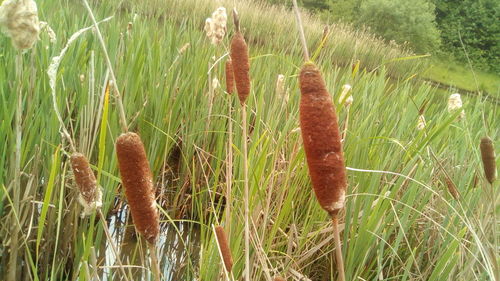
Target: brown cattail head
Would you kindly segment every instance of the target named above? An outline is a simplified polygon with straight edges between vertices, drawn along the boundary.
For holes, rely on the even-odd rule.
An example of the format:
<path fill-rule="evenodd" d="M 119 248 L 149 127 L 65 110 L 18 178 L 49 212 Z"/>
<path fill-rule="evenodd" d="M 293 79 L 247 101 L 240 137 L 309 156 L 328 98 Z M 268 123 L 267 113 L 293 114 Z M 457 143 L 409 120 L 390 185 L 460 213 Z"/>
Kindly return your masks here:
<path fill-rule="evenodd" d="M 496 167 L 494 146 L 492 140 L 488 137 L 483 137 L 481 140 L 480 147 L 483 164 L 485 174 L 486 178 L 491 185 L 494 181 L 495 181 L 497 172 Z"/>
<path fill-rule="evenodd" d="M 119 167 L 123 186 L 125 187 L 125 192 L 137 231 L 150 243 L 154 243 L 159 233 L 159 218 L 156 205 L 152 177 L 144 146 L 139 135 L 129 132 L 119 136 L 116 141 L 116 150 Z"/>
<path fill-rule="evenodd" d="M 347 184 L 345 167 L 341 141 L 337 118 L 331 98 L 326 88 L 325 83 L 318 68 L 313 63 L 305 63 L 300 72 L 299 80 L 301 93 L 300 110 L 300 123 L 305 152 L 312 184 L 317 198 L 322 208 L 331 214 L 334 214 L 344 207 L 345 195 Z"/>
<path fill-rule="evenodd" d="M 250 67 L 249 62 L 248 47 L 242 34 L 238 30 L 234 35 L 231 42 L 230 51 L 230 55 L 232 62 L 234 77 L 235 82 L 238 94 L 241 104 L 244 104 L 246 100 L 250 93 L 250 82 L 249 69 Z"/>
<path fill-rule="evenodd" d="M 228 240 L 223 227 L 218 225 L 215 229 L 216 236 L 221 252 L 224 264 L 227 271 L 227 272 L 231 272 L 233 264 L 233 261 L 229 244 Z"/>
<path fill-rule="evenodd" d="M 86 157 L 80 153 L 76 152 L 71 155 L 71 163 L 72 169 L 75 179 L 76 184 L 80 191 L 79 202 L 84 208 L 82 215 L 83 216 L 92 214 L 96 209 L 102 206 L 102 192 L 98 186 L 97 181 L 88 161 Z"/>
<path fill-rule="evenodd" d="M 232 63 L 232 61 L 230 58 L 226 61 L 225 65 L 226 83 L 226 89 L 227 93 L 232 94 L 234 91 L 234 75 Z"/>

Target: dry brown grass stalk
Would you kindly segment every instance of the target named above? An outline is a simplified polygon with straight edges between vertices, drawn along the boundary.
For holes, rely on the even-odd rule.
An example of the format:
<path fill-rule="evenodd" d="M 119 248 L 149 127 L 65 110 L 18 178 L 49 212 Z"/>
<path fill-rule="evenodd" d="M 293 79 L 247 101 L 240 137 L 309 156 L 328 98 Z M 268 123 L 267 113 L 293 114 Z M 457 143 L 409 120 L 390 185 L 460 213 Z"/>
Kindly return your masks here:
<path fill-rule="evenodd" d="M 150 244 L 154 244 L 159 234 L 159 218 L 156 205 L 152 177 L 144 146 L 139 135 L 129 132 L 119 136 L 116 141 L 116 150 L 121 177 L 135 226 L 137 230 Z"/>

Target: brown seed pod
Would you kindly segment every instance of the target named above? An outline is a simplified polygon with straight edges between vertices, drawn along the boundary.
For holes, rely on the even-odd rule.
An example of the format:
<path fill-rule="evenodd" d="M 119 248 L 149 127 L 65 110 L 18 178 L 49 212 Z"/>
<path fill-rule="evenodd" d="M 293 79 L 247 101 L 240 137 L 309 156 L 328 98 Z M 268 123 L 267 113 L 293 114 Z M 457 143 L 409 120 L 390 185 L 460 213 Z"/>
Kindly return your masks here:
<path fill-rule="evenodd" d="M 331 214 L 334 214 L 344 207 L 345 195 L 347 184 L 345 167 L 341 141 L 337 118 L 331 98 L 326 88 L 325 83 L 318 68 L 313 63 L 305 63 L 300 72 L 299 80 L 301 93 L 300 110 L 300 123 L 304 147 L 310 175 L 313 187 L 317 198 L 322 208 Z"/>
<path fill-rule="evenodd" d="M 216 226 L 215 229 L 216 236 L 221 252 L 223 260 L 225 267 L 228 272 L 231 272 L 233 264 L 233 261 L 229 244 L 226 234 L 223 227 L 221 226 Z"/>
<path fill-rule="evenodd" d="M 225 65 L 226 83 L 226 89 L 227 93 L 232 94 L 234 91 L 234 75 L 233 70 L 232 61 L 230 58 L 226 61 Z"/>
<path fill-rule="evenodd" d="M 152 177 L 144 146 L 138 134 L 129 132 L 119 136 L 116 141 L 116 151 L 122 183 L 125 188 L 125 192 L 131 212 L 137 231 L 142 234 L 147 241 L 153 244 L 158 236 L 159 232 L 159 218 L 156 205 Z"/>
<path fill-rule="evenodd" d="M 250 82 L 249 69 L 250 67 L 249 62 L 248 47 L 242 34 L 238 30 L 234 35 L 231 41 L 230 51 L 230 55 L 232 62 L 234 77 L 235 82 L 238 94 L 241 104 L 244 104 L 246 100 L 250 93 Z"/>
<path fill-rule="evenodd" d="M 495 181 L 497 172 L 496 167 L 495 157 L 495 153 L 493 144 L 492 140 L 488 137 L 483 137 L 481 140 L 480 147 L 485 176 L 489 183 L 491 184 Z"/>
<path fill-rule="evenodd" d="M 93 172 L 86 157 L 81 153 L 76 152 L 71 155 L 71 164 L 76 183 L 83 198 L 89 204 L 96 199 L 97 181 Z"/>
<path fill-rule="evenodd" d="M 70 161 L 72 169 L 75 179 L 76 184 L 80 192 L 78 199 L 78 201 L 83 207 L 82 217 L 93 214 L 96 210 L 102 206 L 102 193 L 98 185 L 94 174 L 86 157 L 80 153 L 76 152 L 71 155 Z"/>

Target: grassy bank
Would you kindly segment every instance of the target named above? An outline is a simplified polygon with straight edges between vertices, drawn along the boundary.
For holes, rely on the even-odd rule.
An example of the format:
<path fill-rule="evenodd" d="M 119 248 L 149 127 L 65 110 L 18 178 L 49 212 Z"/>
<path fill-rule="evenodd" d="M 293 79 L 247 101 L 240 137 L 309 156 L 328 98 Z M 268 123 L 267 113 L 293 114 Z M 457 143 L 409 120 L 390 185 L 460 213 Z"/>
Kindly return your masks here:
<path fill-rule="evenodd" d="M 341 222 L 347 280 L 492 280 L 495 257 L 491 256 L 494 217 L 492 205 L 498 200 L 483 176 L 478 145 L 481 136 L 488 135 L 494 140 L 498 139 L 499 108 L 479 98 L 464 99 L 465 119 L 459 121 L 447 112 L 447 98 L 425 83 L 416 84 L 405 79 L 419 69 L 418 60 L 387 61 L 411 54 L 384 45 L 368 34 L 335 27 L 332 39 L 316 58 L 337 107 L 342 127 L 349 120 L 344 147 L 349 178 L 348 201 Z M 224 85 L 223 63 L 227 52 L 228 39 L 219 47 L 212 46 L 203 32 L 204 20 L 218 6 L 210 1 L 147 1 L 135 5 L 133 1 L 93 4 L 99 20 L 114 14 L 112 19 L 101 26 L 120 89 L 131 130 L 139 133 L 143 139 L 154 176 L 162 222 L 162 237 L 159 244 L 163 272 L 168 280 L 224 280 L 212 228 L 213 224 L 232 225 L 229 238 L 235 263 L 233 270 L 236 279 L 241 279 L 243 268 L 243 193 L 242 132 L 239 101 L 219 87 L 211 91 L 209 85 L 215 77 Z M 0 132 L 0 241 L 0 277 L 6 274 L 15 226 L 19 226 L 18 275 L 27 280 L 94 280 L 97 273 L 104 280 L 120 279 L 120 274 L 98 218 L 79 218 L 81 210 L 69 165 L 67 144 L 62 137 L 51 99 L 47 70 L 52 57 L 58 55 L 73 32 L 92 24 L 79 1 L 39 2 L 40 18 L 49 22 L 59 38 L 52 44 L 44 32 L 35 49 L 22 55 L 23 65 L 16 66 L 16 54 L 7 38 L 0 36 Z M 290 12 L 252 6 L 246 1 L 238 1 L 237 6 L 250 48 L 252 92 L 248 100 L 250 192 L 250 206 L 252 222 L 252 280 L 269 280 L 278 274 L 290 279 L 333 280 L 335 276 L 330 220 L 313 197 L 298 128 L 298 93 L 297 75 L 301 60 L 294 21 Z M 118 174 L 114 142 L 121 132 L 115 98 L 104 91 L 108 76 L 103 56 L 94 33 L 89 30 L 72 44 L 61 63 L 57 77 L 57 106 L 79 150 L 89 157 L 103 190 L 103 212 L 109 220 L 130 280 L 139 280 L 141 275 L 150 276 L 144 242 L 134 236 Z M 14 169 L 12 156 L 15 150 L 14 115 L 18 87 L 24 92 L 21 158 L 21 191 L 13 189 Z M 319 22 L 306 16 L 306 30 L 312 51 L 318 44 L 323 28 Z M 341 87 L 346 83 L 352 84 L 354 101 L 349 110 L 338 103 Z M 420 106 L 425 103 L 427 126 L 423 131 L 416 130 Z M 276 94 L 276 80 L 279 73 L 285 75 L 285 94 Z M 13 195 L 17 191 L 21 196 L 19 213 L 12 210 Z M 224 193 L 229 182 L 233 184 L 232 201 L 226 202 Z M 456 201 L 448 192 L 454 185 L 461 198 Z M 228 126 L 233 121 L 233 143 L 228 143 Z M 15 68 L 22 67 L 24 79 L 16 79 Z M 228 220 L 224 214 L 229 203 L 233 210 Z M 362 63 L 358 72 L 350 65 L 358 60 Z M 221 1 L 229 11 L 234 1 Z M 231 148 L 235 158 L 229 162 L 227 155 Z M 403 73 L 399 82 L 388 78 Z M 232 167 L 232 178 L 226 171 Z"/>

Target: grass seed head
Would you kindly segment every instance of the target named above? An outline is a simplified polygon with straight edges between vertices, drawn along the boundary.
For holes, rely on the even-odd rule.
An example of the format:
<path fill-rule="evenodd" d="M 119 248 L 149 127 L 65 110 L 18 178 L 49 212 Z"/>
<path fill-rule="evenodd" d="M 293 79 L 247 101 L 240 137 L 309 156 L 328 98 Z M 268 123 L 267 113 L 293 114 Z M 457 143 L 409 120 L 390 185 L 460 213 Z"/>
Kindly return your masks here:
<path fill-rule="evenodd" d="M 240 32 L 236 32 L 231 40 L 230 55 L 232 62 L 235 82 L 238 94 L 241 104 L 245 104 L 246 100 L 250 93 L 250 84 L 249 67 L 250 69 L 249 60 L 248 47 L 243 36 Z"/>
<path fill-rule="evenodd" d="M 326 89 L 325 83 L 318 68 L 314 64 L 308 63 L 302 67 L 299 78 L 301 94 L 300 107 L 300 123 L 304 148 L 312 184 L 317 198 L 322 208 L 331 214 L 335 213 L 344 207 L 345 195 L 347 184 L 345 167 L 341 141 L 337 118 L 334 107 L 329 94 Z"/>
<path fill-rule="evenodd" d="M 233 261 L 229 244 L 226 234 L 223 227 L 218 225 L 215 229 L 216 237 L 221 251 L 224 264 L 225 267 L 228 272 L 231 272 L 233 264 Z"/>
<path fill-rule="evenodd" d="M 134 222 L 137 230 L 150 243 L 154 243 L 159 233 L 159 218 L 155 200 L 152 176 L 144 147 L 139 135 L 129 132 L 119 136 L 116 141 L 116 150 L 120 173 L 125 192 Z"/>
<path fill-rule="evenodd" d="M 83 154 L 76 152 L 71 155 L 71 165 L 72 169 L 75 179 L 76 184 L 80 192 L 78 200 L 84 208 L 82 215 L 83 216 L 91 215 L 96 209 L 102 207 L 102 193 L 98 185 L 94 174 L 87 159 Z"/>
<path fill-rule="evenodd" d="M 227 93 L 232 94 L 234 91 L 234 75 L 232 63 L 232 61 L 229 57 L 228 61 L 227 59 L 225 65 L 226 84 L 226 89 Z"/>
<path fill-rule="evenodd" d="M 497 174 L 496 164 L 495 159 L 496 158 L 493 144 L 492 140 L 488 137 L 483 137 L 481 140 L 480 146 L 481 154 L 485 176 L 489 183 L 491 184 L 495 181 Z"/>
<path fill-rule="evenodd" d="M 22 1 L 14 0 L 5 0 L 0 6 L 0 27 L 5 34 L 12 39 L 12 42 L 15 48 L 20 49 L 30 49 L 38 39 L 38 37 L 40 30 L 40 24 L 38 19 L 37 4 L 32 0 L 26 0 Z"/>

